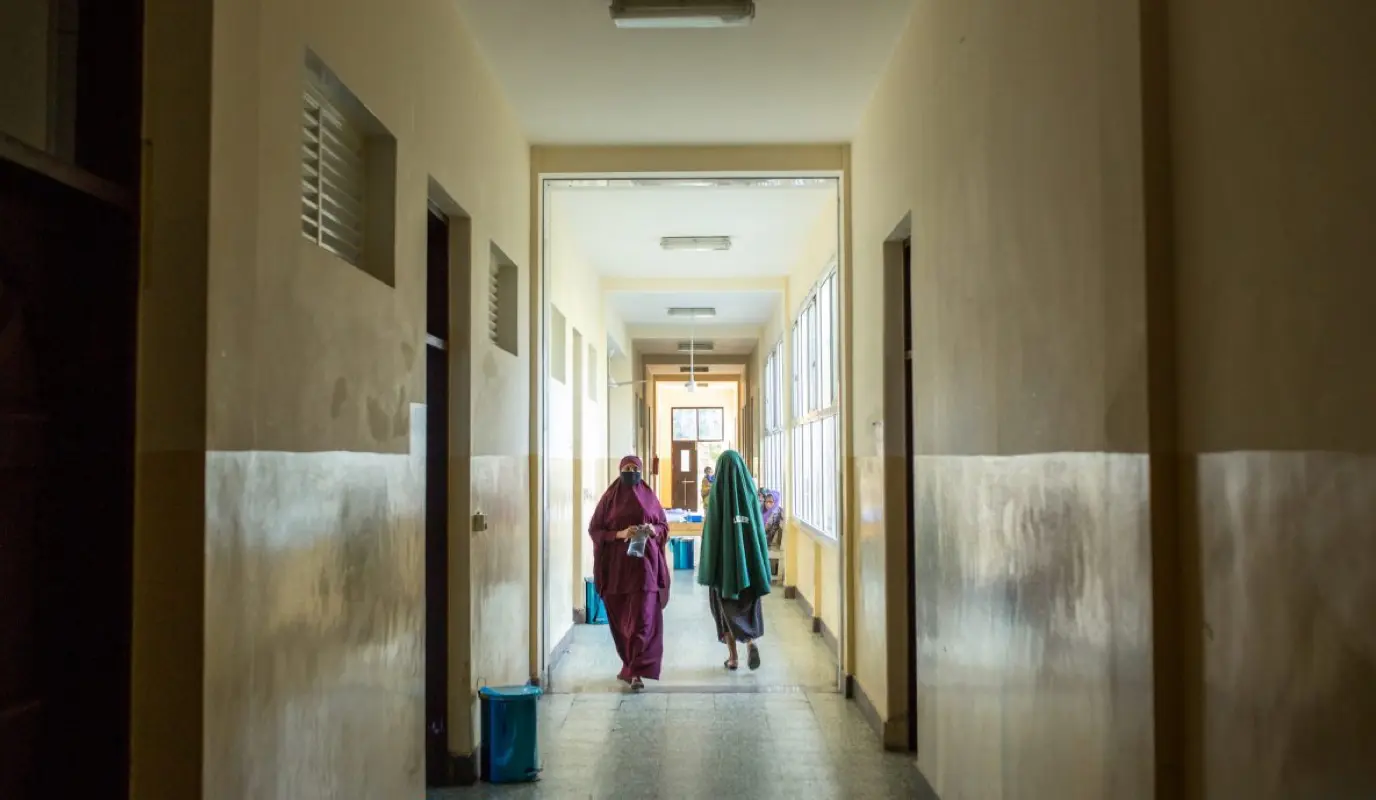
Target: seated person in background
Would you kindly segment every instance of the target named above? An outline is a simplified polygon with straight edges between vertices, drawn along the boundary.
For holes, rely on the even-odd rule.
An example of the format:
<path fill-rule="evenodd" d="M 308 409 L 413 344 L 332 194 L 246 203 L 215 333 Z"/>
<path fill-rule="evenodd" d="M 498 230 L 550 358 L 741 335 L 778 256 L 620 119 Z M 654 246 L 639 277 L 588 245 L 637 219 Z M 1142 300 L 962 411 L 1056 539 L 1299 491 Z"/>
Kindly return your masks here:
<path fill-rule="evenodd" d="M 781 505 L 781 495 L 779 490 L 761 490 L 762 500 L 762 513 L 768 545 L 772 549 L 781 548 L 783 536 L 783 515 Z"/>
<path fill-rule="evenodd" d="M 700 490 L 703 510 L 706 511 L 709 503 L 712 487 L 715 481 L 712 466 L 707 466 L 704 470 L 703 478 L 700 485 Z"/>

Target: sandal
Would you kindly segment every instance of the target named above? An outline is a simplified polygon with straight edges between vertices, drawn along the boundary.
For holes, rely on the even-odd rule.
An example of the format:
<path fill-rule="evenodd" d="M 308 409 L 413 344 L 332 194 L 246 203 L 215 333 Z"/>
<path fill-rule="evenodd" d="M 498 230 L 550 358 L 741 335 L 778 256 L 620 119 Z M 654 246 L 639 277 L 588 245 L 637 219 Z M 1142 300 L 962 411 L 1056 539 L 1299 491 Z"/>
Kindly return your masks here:
<path fill-rule="evenodd" d="M 753 643 L 748 645 L 748 668 L 753 671 L 759 668 L 761 664 L 761 659 L 759 651 L 755 644 Z"/>
<path fill-rule="evenodd" d="M 736 671 L 739 665 L 737 660 L 727 659 L 723 665 L 725 669 L 732 671 Z"/>
<path fill-rule="evenodd" d="M 638 692 L 643 691 L 645 687 L 642 678 L 636 676 L 630 682 L 630 687 L 632 692 Z"/>

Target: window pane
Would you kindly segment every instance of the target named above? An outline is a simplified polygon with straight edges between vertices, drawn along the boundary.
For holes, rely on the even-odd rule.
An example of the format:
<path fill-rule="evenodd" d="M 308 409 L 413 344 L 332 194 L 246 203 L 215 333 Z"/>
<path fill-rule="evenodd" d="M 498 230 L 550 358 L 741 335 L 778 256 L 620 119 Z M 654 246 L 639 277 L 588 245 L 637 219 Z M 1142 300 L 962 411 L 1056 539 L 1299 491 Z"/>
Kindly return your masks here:
<path fill-rule="evenodd" d="M 724 411 L 720 408 L 698 409 L 697 432 L 699 441 L 721 441 L 724 436 Z"/>
<path fill-rule="evenodd" d="M 676 408 L 671 410 L 672 428 L 673 439 L 677 441 L 691 441 L 698 439 L 698 417 L 696 409 L 682 409 Z"/>
<path fill-rule="evenodd" d="M 817 372 L 817 347 L 821 343 L 817 338 L 817 324 L 820 320 L 820 316 L 817 312 L 817 302 L 814 298 L 812 304 L 808 309 L 808 410 L 816 410 L 821 408 L 821 394 Z"/>
<path fill-rule="evenodd" d="M 821 487 L 818 479 L 820 468 L 820 453 L 817 447 L 816 432 L 817 426 L 815 421 L 808 426 L 807 436 L 808 440 L 809 462 L 808 466 L 810 478 L 809 483 L 809 495 L 810 519 L 814 527 L 820 530 L 820 491 Z"/>
<path fill-rule="evenodd" d="M 810 388 L 811 340 L 806 309 L 800 320 L 800 329 L 801 333 L 800 342 L 799 369 L 800 369 L 802 393 L 800 409 L 801 416 L 809 413 L 812 409 Z"/>
<path fill-rule="evenodd" d="M 820 530 L 824 529 L 824 522 L 822 513 L 823 501 L 827 484 L 823 475 L 821 440 L 822 425 L 819 419 L 809 426 L 809 435 L 813 457 L 811 465 L 813 493 L 813 525 Z"/>
<path fill-rule="evenodd" d="M 833 301 L 832 279 L 828 278 L 823 284 L 819 299 L 819 309 L 820 313 L 819 332 L 821 342 L 819 363 L 821 398 L 820 406 L 824 408 L 829 407 L 833 404 L 832 379 L 832 360 L 834 352 Z"/>
<path fill-rule="evenodd" d="M 800 467 L 802 458 L 801 441 L 801 428 L 794 428 L 793 434 L 792 455 L 790 467 L 793 474 L 793 492 L 801 514 L 803 506 L 803 499 L 805 495 L 804 484 L 804 472 Z"/>
<path fill-rule="evenodd" d="M 800 366 L 801 336 L 801 328 L 796 323 L 793 328 L 793 338 L 791 350 L 792 408 L 792 415 L 795 419 L 801 415 L 802 404 L 801 391 L 801 370 Z"/>
<path fill-rule="evenodd" d="M 837 530 L 836 519 L 837 489 L 839 481 L 836 459 L 836 415 L 824 417 L 822 438 L 823 444 L 823 470 L 825 475 L 823 497 L 823 517 L 826 532 L 835 535 Z"/>

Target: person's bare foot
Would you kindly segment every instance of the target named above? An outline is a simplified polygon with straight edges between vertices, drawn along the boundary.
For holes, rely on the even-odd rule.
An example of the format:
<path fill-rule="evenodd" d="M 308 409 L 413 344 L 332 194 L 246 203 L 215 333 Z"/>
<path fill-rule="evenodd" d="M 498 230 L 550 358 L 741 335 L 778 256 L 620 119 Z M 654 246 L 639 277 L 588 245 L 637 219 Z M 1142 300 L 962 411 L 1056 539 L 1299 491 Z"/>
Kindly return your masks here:
<path fill-rule="evenodd" d="M 642 678 L 636 676 L 630 682 L 630 687 L 632 692 L 639 692 L 644 690 L 644 684 Z"/>

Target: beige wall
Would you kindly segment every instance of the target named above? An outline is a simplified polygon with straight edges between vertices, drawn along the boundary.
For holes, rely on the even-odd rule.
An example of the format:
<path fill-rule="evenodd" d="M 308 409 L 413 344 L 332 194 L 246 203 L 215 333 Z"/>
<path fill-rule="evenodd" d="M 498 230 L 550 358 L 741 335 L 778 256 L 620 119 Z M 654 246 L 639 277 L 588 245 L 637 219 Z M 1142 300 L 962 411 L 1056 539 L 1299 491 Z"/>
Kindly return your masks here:
<path fill-rule="evenodd" d="M 909 211 L 913 214 L 916 491 L 918 512 L 919 748 L 922 769 L 943 797 L 1139 798 L 1152 796 L 1152 696 L 1147 471 L 1144 259 L 1138 69 L 1138 10 L 1134 4 L 1084 0 L 1029 6 L 920 0 L 852 146 L 853 302 L 852 445 L 858 479 L 855 668 L 861 686 L 887 720 L 901 715 L 903 699 L 885 666 L 905 654 L 889 650 L 885 608 L 903 597 L 890 592 L 885 523 L 884 471 L 874 425 L 884 417 L 881 357 L 883 242 Z"/>
<path fill-rule="evenodd" d="M 521 268 L 521 294 L 529 292 L 528 146 L 449 2 L 417 0 L 381 5 L 363 0 L 216 3 L 198 2 L 149 7 L 147 122 L 153 189 L 148 196 L 147 281 L 140 332 L 140 456 L 136 615 L 134 797 L 278 798 L 417 796 L 423 793 L 423 509 L 425 205 L 431 176 L 471 217 L 471 282 L 453 295 L 470 299 L 472 328 L 452 331 L 452 367 L 472 371 L 471 464 L 454 463 L 452 475 L 471 474 L 471 484 L 451 487 L 462 516 L 451 520 L 451 547 L 467 568 L 454 575 L 450 750 L 471 752 L 473 688 L 483 683 L 521 682 L 527 675 L 528 505 L 529 338 L 522 334 L 517 358 L 491 346 L 485 328 L 490 243 L 495 242 Z M 315 50 L 397 138 L 396 287 L 391 289 L 303 240 L 298 231 L 299 101 L 305 48 Z M 204 685 L 174 688 L 181 700 L 166 699 L 165 675 L 205 658 Z M 169 507 L 189 510 L 160 520 L 168 493 L 204 469 L 201 484 Z M 166 631 L 168 614 L 195 609 L 203 593 L 208 600 L 202 631 L 189 620 Z M 485 512 L 489 530 L 468 535 L 468 507 Z M 171 465 L 196 456 L 198 437 L 204 449 L 196 469 L 168 472 Z M 195 406 L 201 385 L 206 412 L 199 420 Z M 190 545 L 162 550 L 177 535 Z"/>
<path fill-rule="evenodd" d="M 592 558 L 587 529 L 597 502 L 606 488 L 607 430 L 607 336 L 614 332 L 624 337 L 625 328 L 615 312 L 605 304 L 597 270 L 577 248 L 575 234 L 561 210 L 566 209 L 571 195 L 556 190 L 551 195 L 546 263 L 549 271 L 550 300 L 566 319 L 566 347 L 567 381 L 549 383 L 549 451 L 550 483 L 547 506 L 550 521 L 549 572 L 549 646 L 553 649 L 572 627 L 574 610 L 583 608 L 583 578 L 591 576 Z M 581 385 L 575 385 L 574 330 L 581 334 Z M 588 390 L 590 369 L 596 369 L 592 395 Z M 579 428 L 581 448 L 575 448 L 574 426 Z M 588 346 L 595 348 L 596 364 L 589 362 Z M 576 404 L 573 393 L 581 393 Z"/>
<path fill-rule="evenodd" d="M 1196 608 L 1188 609 L 1200 661 L 1190 667 L 1203 685 L 1202 706 L 1193 718 L 1203 767 L 1198 782 L 1210 798 L 1376 797 L 1376 643 L 1370 609 L 1376 608 L 1376 359 L 1376 315 L 1376 230 L 1370 223 L 1376 203 L 1376 87 L 1376 5 L 1358 0 L 1237 2 L 1171 3 L 1170 112 L 1174 162 L 1179 430 L 1185 460 L 1180 478 L 1183 531 L 1202 579 Z"/>
<path fill-rule="evenodd" d="M 910 212 L 913 238 L 920 764 L 942 797 L 1257 797 L 1366 796 L 1376 789 L 1367 754 L 1376 740 L 1375 648 L 1357 609 L 1371 608 L 1376 486 L 1370 416 L 1376 241 L 1365 215 L 1374 204 L 1376 116 L 1371 84 L 1376 8 L 1361 2 L 1067 3 L 1023 11 L 988 2 L 954 5 L 921 0 L 853 145 L 855 354 L 883 352 L 880 321 L 858 311 L 883 306 L 883 242 Z M 855 358 L 853 394 L 859 528 L 856 677 L 888 721 L 902 715 L 901 654 L 884 612 L 901 601 L 884 483 L 895 462 L 873 433 L 883 418 L 881 359 Z"/>

